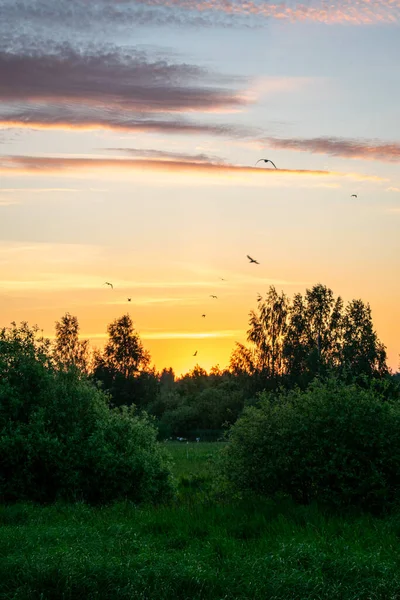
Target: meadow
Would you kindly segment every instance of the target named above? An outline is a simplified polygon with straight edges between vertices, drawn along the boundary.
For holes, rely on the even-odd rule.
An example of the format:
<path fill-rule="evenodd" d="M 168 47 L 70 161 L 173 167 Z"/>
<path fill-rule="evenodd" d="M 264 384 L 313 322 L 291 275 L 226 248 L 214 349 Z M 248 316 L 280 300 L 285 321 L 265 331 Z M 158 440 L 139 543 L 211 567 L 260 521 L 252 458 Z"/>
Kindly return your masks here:
<path fill-rule="evenodd" d="M 400 515 L 396 514 L 382 518 L 358 513 L 336 515 L 315 505 L 297 506 L 287 499 L 273 500 L 244 497 L 228 501 L 212 494 L 212 463 L 223 443 L 187 443 L 166 442 L 174 461 L 174 473 L 177 479 L 177 499 L 173 504 L 161 506 L 136 506 L 131 503 L 121 503 L 96 508 L 81 504 L 57 504 L 41 506 L 26 503 L 0 507 L 0 600 L 102 599 L 183 600 L 269 599 L 280 600 L 320 599 L 365 600 L 400 598 Z"/>

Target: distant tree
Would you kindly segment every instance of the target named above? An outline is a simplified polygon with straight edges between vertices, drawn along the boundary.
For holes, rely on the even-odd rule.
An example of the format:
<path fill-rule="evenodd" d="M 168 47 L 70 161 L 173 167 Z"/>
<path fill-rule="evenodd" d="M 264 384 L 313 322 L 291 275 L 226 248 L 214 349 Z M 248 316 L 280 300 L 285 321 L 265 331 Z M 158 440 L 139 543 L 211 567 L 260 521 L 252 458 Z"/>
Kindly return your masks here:
<path fill-rule="evenodd" d="M 150 354 L 145 350 L 138 334 L 135 330 L 131 317 L 127 314 L 113 321 L 108 327 L 108 332 L 109 338 L 102 353 L 98 353 L 96 357 L 96 366 L 106 367 L 113 374 L 120 374 L 126 378 L 136 375 L 150 364 Z"/>
<path fill-rule="evenodd" d="M 276 377 L 282 374 L 283 370 L 283 354 L 282 356 L 283 342 L 287 328 L 288 302 L 288 298 L 283 292 L 279 296 L 274 286 L 271 286 L 264 301 L 260 295 L 258 299 L 258 313 L 251 311 L 250 316 L 250 328 L 247 333 L 247 339 L 255 345 L 255 348 L 257 368 L 262 370 L 269 377 L 274 381 Z"/>
<path fill-rule="evenodd" d="M 154 382 L 155 374 L 148 371 L 150 360 L 150 353 L 145 350 L 138 334 L 135 330 L 132 319 L 129 315 L 125 315 L 115 320 L 108 326 L 109 339 L 103 350 L 95 352 L 93 376 L 97 380 L 101 381 L 105 389 L 111 393 L 113 405 L 129 405 L 133 403 L 138 405 L 145 404 L 142 400 L 143 393 L 143 384 L 145 379 L 151 379 L 151 386 Z M 145 371 L 148 375 L 142 375 Z"/>
<path fill-rule="evenodd" d="M 160 375 L 160 389 L 164 391 L 170 391 L 173 389 L 175 381 L 175 374 L 172 368 L 168 369 L 164 368 Z"/>
<path fill-rule="evenodd" d="M 209 383 L 207 371 L 201 367 L 197 364 L 193 369 L 183 376 L 177 381 L 177 389 L 180 394 L 188 396 L 192 395 L 198 392 L 207 387 Z"/>
<path fill-rule="evenodd" d="M 339 365 L 340 359 L 343 302 L 340 296 L 335 300 L 332 290 L 322 284 L 318 284 L 307 290 L 303 298 L 300 293 L 295 295 L 289 311 L 289 324 L 287 330 L 287 334 L 284 344 L 285 368 L 287 376 L 292 383 L 297 383 L 304 387 L 316 374 L 323 375 Z"/>
<path fill-rule="evenodd" d="M 67 312 L 55 325 L 56 335 L 53 347 L 53 355 L 57 363 L 67 369 L 73 366 L 84 373 L 88 373 L 90 360 L 89 349 L 89 340 L 79 340 L 79 325 L 77 317 Z"/>
<path fill-rule="evenodd" d="M 343 343 L 342 356 L 343 366 L 354 376 L 364 375 L 371 376 L 383 376 L 389 373 L 386 363 L 387 357 L 385 347 L 379 340 L 373 326 L 370 306 L 361 300 L 353 300 L 346 307 L 343 322 Z"/>
<path fill-rule="evenodd" d="M 335 298 L 331 289 L 324 285 L 318 284 L 307 290 L 305 295 L 295 294 L 291 302 L 284 294 L 278 295 L 274 287 L 270 288 L 265 300 L 259 296 L 257 310 L 250 313 L 248 336 L 249 348 L 239 343 L 230 357 L 230 371 L 241 379 L 243 385 L 252 393 L 264 389 L 276 389 L 280 383 L 290 387 L 297 385 L 304 389 L 317 375 L 324 377 L 337 370 L 346 370 L 350 377 L 367 376 L 384 376 L 387 372 L 385 348 L 378 339 L 373 329 L 370 307 L 361 301 L 351 301 L 344 310 L 342 297 Z"/>

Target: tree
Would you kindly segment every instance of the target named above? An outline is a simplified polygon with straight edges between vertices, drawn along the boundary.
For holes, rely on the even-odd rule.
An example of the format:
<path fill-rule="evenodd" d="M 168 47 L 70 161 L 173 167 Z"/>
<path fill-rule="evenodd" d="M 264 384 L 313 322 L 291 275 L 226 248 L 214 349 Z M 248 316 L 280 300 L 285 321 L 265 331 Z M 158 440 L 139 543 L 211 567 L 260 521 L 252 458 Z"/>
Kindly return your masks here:
<path fill-rule="evenodd" d="M 283 354 L 282 356 L 283 341 L 287 330 L 288 298 L 282 291 L 279 296 L 274 286 L 271 286 L 264 301 L 260 295 L 258 299 L 258 315 L 253 310 L 250 314 L 250 328 L 247 333 L 247 339 L 255 345 L 257 356 L 258 354 L 258 367 L 268 375 L 274 382 L 277 375 L 281 375 L 283 370 Z"/>
<path fill-rule="evenodd" d="M 124 315 L 118 319 L 114 320 L 108 327 L 109 338 L 104 348 L 103 352 L 97 351 L 94 357 L 94 370 L 93 375 L 95 379 L 101 381 L 104 387 L 112 395 L 112 405 L 117 406 L 134 404 L 141 406 L 149 402 L 146 385 L 153 390 L 158 388 L 158 380 L 153 372 L 148 371 L 150 356 L 149 352 L 145 350 L 138 334 L 134 328 L 132 318 L 128 315 Z"/>
<path fill-rule="evenodd" d="M 251 310 L 249 322 L 250 327 L 247 333 L 247 339 L 250 343 L 250 348 L 238 343 L 230 359 L 230 371 L 240 377 L 249 393 L 267 386 L 276 387 L 284 371 L 283 345 L 287 329 L 287 323 L 289 303 L 287 297 L 283 292 L 279 295 L 274 286 L 271 286 L 264 301 L 260 295 L 258 299 L 257 312 Z M 254 385 L 251 385 L 250 378 Z"/>
<path fill-rule="evenodd" d="M 109 370 L 113 375 L 119 374 L 126 378 L 134 376 L 148 367 L 150 360 L 150 354 L 144 348 L 137 332 L 135 332 L 133 322 L 130 316 L 127 314 L 115 320 L 108 326 L 108 332 L 109 338 L 101 355 L 97 354 L 96 361 L 96 366 L 101 366 Z"/>
<path fill-rule="evenodd" d="M 355 384 L 347 385 L 336 377 L 313 381 L 305 391 L 296 388 L 278 393 L 262 392 L 258 406 L 247 408 L 229 431 L 229 442 L 223 451 L 222 470 L 234 488 L 267 496 L 282 493 L 290 495 L 297 503 L 308 503 L 315 500 L 341 507 L 356 506 L 372 510 L 386 510 L 399 501 L 400 433 L 400 410 L 398 402 L 385 402 L 383 396 L 375 387 L 375 380 L 370 380 L 371 385 L 364 388 Z"/>
<path fill-rule="evenodd" d="M 386 363 L 386 352 L 385 347 L 379 340 L 373 326 L 370 306 L 359 299 L 351 301 L 346 307 L 343 322 L 343 338 L 342 361 L 343 366 L 354 376 L 364 375 L 371 376 L 384 376 L 389 372 Z"/>
<path fill-rule="evenodd" d="M 56 337 L 53 348 L 53 355 L 58 364 L 67 369 L 73 366 L 79 370 L 87 374 L 89 370 L 89 340 L 79 340 L 79 325 L 77 317 L 67 312 L 56 324 L 55 328 L 56 332 Z"/>
<path fill-rule="evenodd" d="M 341 296 L 335 298 L 331 289 L 319 283 L 306 291 L 304 297 L 299 293 L 295 294 L 291 302 L 284 294 L 278 295 L 274 287 L 271 287 L 265 300 L 258 298 L 257 312 L 252 311 L 250 315 L 248 335 L 249 347 L 238 344 L 231 356 L 230 365 L 231 372 L 240 378 L 248 390 L 252 392 L 264 389 L 276 389 L 280 383 L 290 387 L 297 384 L 304 389 L 316 376 L 325 377 L 330 373 L 340 370 L 343 374 L 345 369 L 354 377 L 361 375 L 381 377 L 387 373 L 385 348 L 378 339 L 374 331 L 369 306 L 359 300 L 350 302 L 345 310 Z"/>
<path fill-rule="evenodd" d="M 109 409 L 107 395 L 86 378 L 80 377 L 76 369 L 63 370 L 55 367 L 48 340 L 39 339 L 37 328 L 30 329 L 25 323 L 18 327 L 13 323 L 11 328 L 0 330 L 0 502 L 29 501 L 80 500 L 96 503 L 127 499 L 137 502 L 158 501 L 172 497 L 173 489 L 168 458 L 156 440 L 157 433 L 151 420 L 145 415 L 138 416 L 133 409 Z"/>

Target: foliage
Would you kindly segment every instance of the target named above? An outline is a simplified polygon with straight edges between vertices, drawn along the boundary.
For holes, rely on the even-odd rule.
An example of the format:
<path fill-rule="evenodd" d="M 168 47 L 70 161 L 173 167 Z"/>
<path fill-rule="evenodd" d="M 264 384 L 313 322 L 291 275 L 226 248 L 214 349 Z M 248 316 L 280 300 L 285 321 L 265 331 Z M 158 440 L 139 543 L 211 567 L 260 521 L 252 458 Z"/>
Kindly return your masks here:
<path fill-rule="evenodd" d="M 78 371 L 88 374 L 90 365 L 89 340 L 79 340 L 79 325 L 77 317 L 66 313 L 56 324 L 55 328 L 56 332 L 56 336 L 53 348 L 53 356 L 55 360 L 61 367 L 67 370 L 74 366 Z"/>
<path fill-rule="evenodd" d="M 59 498 L 103 503 L 120 498 L 128 498 L 135 501 L 160 500 L 170 497 L 172 492 L 168 462 L 156 441 L 156 432 L 148 417 L 136 415 L 133 410 L 110 410 L 107 396 L 75 370 L 60 370 L 53 365 L 48 341 L 37 338 L 37 331 L 23 324 L 19 329 L 14 323 L 10 329 L 3 329 L 0 334 L 0 499 L 11 502 L 24 499 L 45 502 Z"/>
<path fill-rule="evenodd" d="M 100 381 L 111 396 L 113 406 L 128 406 L 134 404 L 143 406 L 150 402 L 152 394 L 156 394 L 158 390 L 158 385 L 154 371 L 149 370 L 150 354 L 145 350 L 138 334 L 135 330 L 131 317 L 127 314 L 112 322 L 108 327 L 109 338 L 102 352 L 96 351 L 94 358 L 93 376 L 96 381 Z M 149 394 L 149 388 L 153 389 Z"/>
<path fill-rule="evenodd" d="M 272 285 L 265 299 L 258 297 L 258 311 L 250 313 L 248 336 L 250 348 L 238 343 L 231 357 L 230 366 L 231 372 L 240 378 L 251 394 L 262 389 L 277 389 L 280 384 L 290 388 L 297 384 L 304 389 L 316 376 L 324 377 L 334 373 L 339 373 L 349 381 L 355 381 L 361 377 L 385 377 L 388 373 L 385 347 L 379 340 L 373 328 L 370 306 L 361 300 L 352 300 L 345 307 L 341 298 L 335 298 L 332 291 L 320 283 L 307 290 L 304 297 L 297 292 L 291 301 L 283 293 L 279 296 Z"/>
<path fill-rule="evenodd" d="M 325 382 L 314 381 L 305 392 L 297 388 L 288 392 L 282 390 L 279 394 L 262 394 L 258 406 L 245 409 L 241 417 L 230 430 L 229 443 L 225 451 L 223 467 L 226 476 L 235 488 L 242 490 L 251 490 L 266 496 L 281 492 L 289 495 L 297 502 L 308 503 L 314 499 L 340 506 L 358 506 L 372 510 L 383 510 L 398 500 L 400 464 L 400 408 L 398 403 L 384 402 L 382 396 L 374 389 L 345 384 L 333 378 Z"/>

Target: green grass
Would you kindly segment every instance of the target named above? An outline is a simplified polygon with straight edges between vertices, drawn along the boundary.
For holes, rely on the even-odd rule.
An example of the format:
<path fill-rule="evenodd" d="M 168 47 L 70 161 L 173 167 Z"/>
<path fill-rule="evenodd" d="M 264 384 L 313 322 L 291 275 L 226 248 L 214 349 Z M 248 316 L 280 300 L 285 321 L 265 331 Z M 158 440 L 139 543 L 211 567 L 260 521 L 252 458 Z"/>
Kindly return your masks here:
<path fill-rule="evenodd" d="M 41 507 L 24 504 L 0 508 L 0 600 L 106 599 L 191 600 L 353 600 L 400 599 L 400 514 L 380 519 L 366 515 L 331 516 L 315 506 L 299 507 L 286 500 L 269 501 L 252 498 L 227 504 L 210 500 L 201 502 L 195 494 L 196 502 L 182 502 L 166 507 L 135 507 L 127 502 L 101 508 L 91 508 L 82 504 Z M 176 458 L 175 473 L 181 480 L 203 478 L 210 472 L 207 455 L 216 452 L 220 444 L 190 445 L 186 456 L 186 444 L 170 444 L 171 454 Z"/>
<path fill-rule="evenodd" d="M 178 479 L 182 477 L 188 478 L 196 476 L 198 477 L 209 478 L 211 474 L 213 460 L 221 448 L 226 444 L 223 442 L 202 442 L 198 443 L 194 442 L 164 442 L 163 445 L 172 456 L 174 461 L 173 472 Z"/>

